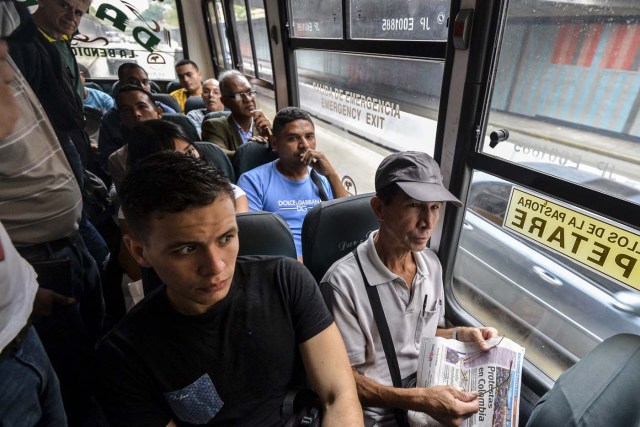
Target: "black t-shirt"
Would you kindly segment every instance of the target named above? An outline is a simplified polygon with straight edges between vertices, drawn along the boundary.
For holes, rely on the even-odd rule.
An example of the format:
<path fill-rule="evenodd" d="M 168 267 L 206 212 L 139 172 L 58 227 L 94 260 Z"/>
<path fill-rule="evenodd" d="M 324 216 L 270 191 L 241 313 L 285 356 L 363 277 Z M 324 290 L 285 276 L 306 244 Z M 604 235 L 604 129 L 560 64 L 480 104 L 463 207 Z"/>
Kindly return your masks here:
<path fill-rule="evenodd" d="M 203 315 L 185 316 L 170 307 L 163 288 L 151 295 L 131 311 L 102 342 L 98 352 L 98 397 L 113 426 L 165 426 L 171 418 L 179 425 L 281 425 L 281 405 L 288 389 L 305 381 L 298 346 L 327 328 L 332 322 L 314 279 L 301 264 L 291 259 L 270 257 L 239 257 L 229 294 Z"/>

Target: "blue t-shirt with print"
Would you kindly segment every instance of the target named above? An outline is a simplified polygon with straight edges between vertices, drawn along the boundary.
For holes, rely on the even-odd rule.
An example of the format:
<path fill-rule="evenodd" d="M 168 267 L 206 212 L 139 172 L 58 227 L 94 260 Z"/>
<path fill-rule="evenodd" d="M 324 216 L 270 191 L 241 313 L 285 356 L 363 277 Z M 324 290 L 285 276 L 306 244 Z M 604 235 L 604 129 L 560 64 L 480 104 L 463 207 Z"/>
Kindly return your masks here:
<path fill-rule="evenodd" d="M 86 107 L 90 107 L 100 111 L 104 114 L 110 110 L 114 107 L 114 102 L 113 98 L 109 95 L 99 90 L 90 88 L 86 88 L 88 95 L 83 101 L 83 105 Z"/>
<path fill-rule="evenodd" d="M 253 169 L 243 174 L 238 181 L 238 185 L 246 192 L 250 211 L 269 211 L 281 216 L 287 223 L 293 235 L 298 256 L 302 256 L 301 235 L 302 224 L 307 211 L 321 202 L 318 189 L 309 176 L 302 180 L 296 180 L 288 179 L 277 170 L 276 165 L 277 160 Z M 330 185 L 326 177 L 318 175 L 329 199 L 334 198 Z"/>

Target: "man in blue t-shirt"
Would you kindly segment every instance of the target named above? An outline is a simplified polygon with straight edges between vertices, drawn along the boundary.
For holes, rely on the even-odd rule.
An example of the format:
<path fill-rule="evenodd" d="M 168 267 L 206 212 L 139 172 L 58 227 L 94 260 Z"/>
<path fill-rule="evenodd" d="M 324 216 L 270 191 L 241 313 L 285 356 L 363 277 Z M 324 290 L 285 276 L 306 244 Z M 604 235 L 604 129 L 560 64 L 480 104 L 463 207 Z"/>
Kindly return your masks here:
<path fill-rule="evenodd" d="M 316 150 L 315 127 L 308 113 L 298 107 L 287 107 L 278 112 L 273 123 L 272 147 L 278 154 L 278 159 L 247 172 L 240 177 L 238 184 L 246 193 L 251 211 L 268 211 L 276 213 L 288 223 L 294 237 L 298 258 L 302 257 L 301 235 L 302 223 L 307 211 L 322 201 L 348 196 L 337 173 L 324 154 Z"/>

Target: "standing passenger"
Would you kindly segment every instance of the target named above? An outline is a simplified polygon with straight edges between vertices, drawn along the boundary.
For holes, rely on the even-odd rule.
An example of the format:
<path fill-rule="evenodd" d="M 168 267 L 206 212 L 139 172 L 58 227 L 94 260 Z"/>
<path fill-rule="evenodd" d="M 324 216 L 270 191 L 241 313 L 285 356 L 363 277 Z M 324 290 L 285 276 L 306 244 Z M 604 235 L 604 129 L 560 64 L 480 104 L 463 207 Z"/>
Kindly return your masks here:
<path fill-rule="evenodd" d="M 6 50 L 3 41 L 0 58 L 2 97 L 7 103 L 1 117 L 15 118 L 11 125 L 0 130 L 0 206 L 0 219 L 17 250 L 36 270 L 40 287 L 36 296 L 37 305 L 45 304 L 41 311 L 48 315 L 36 321 L 35 325 L 59 378 L 66 411 L 71 423 L 82 423 L 94 417 L 96 409 L 91 396 L 89 377 L 95 342 L 102 332 L 104 306 L 98 269 L 78 232 L 82 209 L 81 191 L 57 137 L 38 99 L 10 57 L 6 56 Z M 12 114 L 11 99 L 19 111 L 17 117 Z M 4 8 L 8 2 L 1 2 Z"/>

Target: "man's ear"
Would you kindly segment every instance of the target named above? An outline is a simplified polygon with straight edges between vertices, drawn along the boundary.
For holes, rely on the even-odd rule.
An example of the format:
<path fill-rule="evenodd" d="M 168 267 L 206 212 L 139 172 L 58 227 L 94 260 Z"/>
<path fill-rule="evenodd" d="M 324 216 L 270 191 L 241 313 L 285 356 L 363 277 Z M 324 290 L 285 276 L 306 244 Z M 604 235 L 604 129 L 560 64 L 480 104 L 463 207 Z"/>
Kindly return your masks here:
<path fill-rule="evenodd" d="M 158 119 L 161 119 L 163 115 L 163 111 L 161 107 L 157 106 L 156 109 L 156 111 L 158 115 Z"/>
<path fill-rule="evenodd" d="M 271 146 L 272 151 L 277 152 L 277 140 L 275 136 L 275 135 L 272 134 L 268 136 L 269 140 L 270 148 Z"/>
<path fill-rule="evenodd" d="M 371 199 L 370 201 L 370 205 L 379 222 L 381 222 L 384 220 L 383 205 L 382 201 L 379 197 L 374 195 Z"/>
<path fill-rule="evenodd" d="M 147 260 L 145 255 L 145 251 L 143 242 L 136 237 L 131 234 L 126 234 L 122 236 L 123 240 L 127 249 L 131 255 L 138 264 L 143 267 L 153 267 Z"/>

